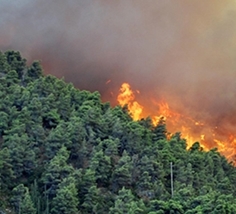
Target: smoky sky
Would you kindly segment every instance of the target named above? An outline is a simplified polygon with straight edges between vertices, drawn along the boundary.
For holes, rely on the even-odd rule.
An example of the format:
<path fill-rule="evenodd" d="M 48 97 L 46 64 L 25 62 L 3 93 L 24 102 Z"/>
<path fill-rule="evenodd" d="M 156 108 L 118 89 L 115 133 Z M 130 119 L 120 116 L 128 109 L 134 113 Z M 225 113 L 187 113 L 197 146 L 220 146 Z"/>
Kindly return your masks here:
<path fill-rule="evenodd" d="M 0 49 L 4 51 L 10 49 L 19 50 L 29 62 L 36 59 L 41 60 L 45 73 L 54 75 L 58 77 L 64 77 L 67 82 L 71 82 L 78 88 L 93 91 L 97 90 L 101 93 L 103 100 L 108 100 L 114 103 L 120 86 L 124 82 L 129 82 L 134 90 L 138 89 L 141 93 L 137 97 L 144 106 L 149 106 L 151 112 L 156 110 L 152 105 L 152 100 L 166 100 L 170 106 L 180 112 L 193 115 L 200 120 L 204 120 L 213 126 L 220 126 L 233 132 L 236 119 L 236 2 L 232 0 L 177 0 L 66 0 L 0 0 Z M 112 80 L 109 84 L 105 84 L 108 80 Z M 111 96 L 110 92 L 116 95 Z"/>

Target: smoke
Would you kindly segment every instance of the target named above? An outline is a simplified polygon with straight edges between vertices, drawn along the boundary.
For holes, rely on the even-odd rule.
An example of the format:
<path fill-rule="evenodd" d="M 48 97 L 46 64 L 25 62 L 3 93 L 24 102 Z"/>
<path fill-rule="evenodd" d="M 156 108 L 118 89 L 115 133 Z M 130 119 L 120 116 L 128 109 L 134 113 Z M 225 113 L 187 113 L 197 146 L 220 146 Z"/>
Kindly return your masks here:
<path fill-rule="evenodd" d="M 8 49 L 19 50 L 28 61 L 36 59 L 41 60 L 45 72 L 60 77 L 64 76 L 66 81 L 71 82 L 80 89 L 97 90 L 102 94 L 103 100 L 109 100 L 114 104 L 117 96 L 112 96 L 109 92 L 117 93 L 122 82 L 129 82 L 133 88 L 141 92 L 138 98 L 144 106 L 149 106 L 150 112 L 155 112 L 155 105 L 151 105 L 152 99 L 167 101 L 172 108 L 188 115 L 192 115 L 196 118 L 229 133 L 233 133 L 236 122 L 236 39 L 236 3 L 232 0 L 207 0 L 177 0 L 151 0 L 147 1 L 139 0 L 120 1 L 110 0 L 50 0 L 0 0 L 0 49 L 4 51 Z M 105 83 L 110 80 L 109 84 Z"/>

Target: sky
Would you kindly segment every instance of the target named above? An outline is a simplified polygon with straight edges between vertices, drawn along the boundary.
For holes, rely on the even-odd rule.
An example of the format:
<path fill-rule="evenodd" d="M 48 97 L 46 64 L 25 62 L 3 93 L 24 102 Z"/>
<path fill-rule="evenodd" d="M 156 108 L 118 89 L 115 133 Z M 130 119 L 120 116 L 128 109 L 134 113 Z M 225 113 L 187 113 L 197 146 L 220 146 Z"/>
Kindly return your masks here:
<path fill-rule="evenodd" d="M 51 74 L 60 77 L 64 77 L 67 82 L 72 82 L 77 88 L 93 91 L 98 90 L 101 94 L 103 100 L 116 104 L 116 95 L 122 82 L 128 82 L 134 90 L 141 91 L 136 97 L 146 108 L 148 113 L 155 112 L 156 108 L 152 101 L 167 101 L 172 108 L 181 113 L 192 116 L 198 120 L 204 121 L 212 127 L 220 127 L 222 131 L 233 132 L 236 121 L 236 0 L 150 0 L 146 1 L 140 0 L 49 0 L 0 0 L 0 50 L 5 51 L 10 49 L 19 50 L 29 63 L 35 60 L 40 60 L 46 74 Z M 109 84 L 105 84 L 109 80 Z"/>

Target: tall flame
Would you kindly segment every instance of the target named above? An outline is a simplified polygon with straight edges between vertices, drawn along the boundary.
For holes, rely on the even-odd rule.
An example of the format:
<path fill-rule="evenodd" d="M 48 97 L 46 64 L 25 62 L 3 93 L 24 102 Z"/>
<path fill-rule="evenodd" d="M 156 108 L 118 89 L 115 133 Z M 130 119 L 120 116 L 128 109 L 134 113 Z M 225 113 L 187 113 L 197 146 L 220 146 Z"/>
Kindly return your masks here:
<path fill-rule="evenodd" d="M 181 132 L 182 137 L 186 139 L 189 148 L 194 142 L 199 141 L 204 150 L 208 150 L 212 148 L 217 147 L 218 151 L 225 155 L 229 160 L 233 160 L 235 156 L 236 152 L 236 136 L 231 133 L 227 133 L 228 136 L 227 139 L 223 139 L 218 133 L 217 127 L 209 127 L 202 121 L 198 121 L 188 115 L 183 115 L 176 111 L 172 110 L 167 102 L 163 101 L 157 102 L 156 100 L 152 100 L 152 105 L 157 106 L 155 114 L 146 111 L 145 107 L 138 103 L 135 99 L 135 94 L 128 83 L 123 83 L 120 89 L 120 92 L 117 98 L 118 103 L 122 106 L 127 105 L 130 112 L 134 120 L 138 120 L 142 118 L 145 111 L 148 115 L 152 117 L 153 124 L 157 125 L 161 118 L 165 120 L 169 130 L 174 133 L 175 132 Z M 139 94 L 139 90 L 135 91 Z"/>
<path fill-rule="evenodd" d="M 120 93 L 117 98 L 118 101 L 121 106 L 128 105 L 128 108 L 131 113 L 134 120 L 136 120 L 140 119 L 141 114 L 143 109 L 143 105 L 142 107 L 137 101 L 134 101 L 135 97 L 134 93 L 131 89 L 130 85 L 127 83 L 123 83 L 120 89 Z"/>

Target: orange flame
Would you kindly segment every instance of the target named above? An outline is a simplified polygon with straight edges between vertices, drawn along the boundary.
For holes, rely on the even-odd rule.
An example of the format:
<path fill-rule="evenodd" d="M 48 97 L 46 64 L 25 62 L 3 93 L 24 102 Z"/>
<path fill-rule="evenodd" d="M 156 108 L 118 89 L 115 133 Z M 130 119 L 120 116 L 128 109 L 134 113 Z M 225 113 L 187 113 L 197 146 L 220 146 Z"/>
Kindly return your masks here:
<path fill-rule="evenodd" d="M 140 119 L 140 118 L 143 108 L 137 101 L 134 101 L 135 97 L 134 92 L 130 89 L 130 85 L 127 83 L 123 83 L 120 89 L 120 93 L 117 98 L 118 101 L 121 106 L 128 105 L 128 108 L 131 113 L 134 120 L 136 120 Z"/>
<path fill-rule="evenodd" d="M 218 151 L 225 155 L 229 160 L 233 160 L 235 156 L 236 152 L 236 137 L 233 133 L 228 134 L 228 139 L 221 139 L 220 135 L 217 132 L 217 127 L 211 128 L 207 127 L 203 121 L 197 121 L 193 118 L 189 116 L 181 114 L 171 109 L 167 103 L 163 101 L 159 102 L 152 100 L 153 105 L 157 106 L 157 109 L 155 115 L 149 113 L 152 118 L 153 124 L 157 125 L 160 119 L 165 119 L 169 131 L 173 132 L 181 132 L 182 137 L 186 140 L 188 149 L 195 142 L 199 141 L 203 149 L 208 150 L 212 148 L 217 147 Z M 128 83 L 123 83 L 120 89 L 120 92 L 117 98 L 118 103 L 122 106 L 127 105 L 130 112 L 134 120 L 138 120 L 143 117 L 143 113 L 144 107 L 135 100 L 135 95 Z M 136 93 L 140 94 L 140 91 L 136 89 Z"/>

